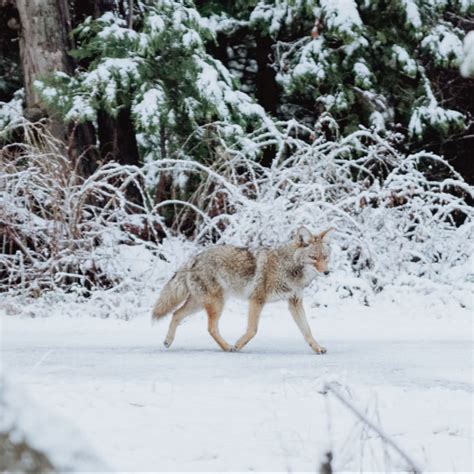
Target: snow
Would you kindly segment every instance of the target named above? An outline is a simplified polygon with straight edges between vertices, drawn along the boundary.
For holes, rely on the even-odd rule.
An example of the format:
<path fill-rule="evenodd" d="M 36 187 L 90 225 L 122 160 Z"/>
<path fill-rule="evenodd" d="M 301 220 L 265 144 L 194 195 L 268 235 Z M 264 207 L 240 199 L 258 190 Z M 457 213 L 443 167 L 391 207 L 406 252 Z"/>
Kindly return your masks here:
<path fill-rule="evenodd" d="M 72 426 L 50 411 L 45 411 L 41 403 L 36 404 L 20 389 L 4 376 L 0 365 L 0 406 L 2 410 L 2 416 L 0 416 L 0 433 L 8 433 L 11 441 L 16 444 L 25 442 L 32 448 L 46 455 L 54 467 L 58 468 L 60 472 L 69 472 L 106 471 L 110 469 L 94 454 L 93 450 L 84 439 L 82 434 Z"/>
<path fill-rule="evenodd" d="M 110 25 L 105 27 L 100 31 L 97 34 L 98 37 L 105 41 L 109 41 L 113 39 L 120 41 L 126 40 L 133 41 L 138 39 L 138 33 L 128 28 L 121 26 L 120 22 L 115 22 Z"/>
<path fill-rule="evenodd" d="M 250 97 L 246 94 L 242 92 L 228 89 L 224 91 L 224 97 L 226 102 L 236 107 L 243 116 L 250 117 L 254 116 L 259 117 L 263 120 L 266 118 L 265 110 L 258 104 L 252 101 Z"/>
<path fill-rule="evenodd" d="M 464 49 L 463 48 L 464 53 L 460 69 L 461 74 L 465 77 L 474 77 L 474 31 L 470 31 L 466 36 L 463 43 Z"/>
<path fill-rule="evenodd" d="M 344 45 L 343 49 L 348 58 L 349 57 L 350 57 L 360 52 L 360 51 L 369 47 L 369 43 L 365 37 L 361 36 L 360 37 L 353 39 L 353 41 Z"/>
<path fill-rule="evenodd" d="M 200 37 L 196 31 L 190 29 L 183 35 L 182 39 L 182 43 L 185 47 L 186 48 L 192 49 L 197 47 L 202 46 L 202 41 Z"/>
<path fill-rule="evenodd" d="M 141 58 L 105 58 L 100 61 L 96 68 L 91 71 L 84 74 L 83 84 L 92 96 L 97 95 L 103 90 L 105 98 L 110 105 L 116 103 L 117 89 L 126 89 L 136 82 L 140 78 L 139 67 L 142 63 Z"/>
<path fill-rule="evenodd" d="M 416 61 L 412 58 L 411 58 L 406 49 L 402 47 L 397 45 L 392 45 L 392 61 L 400 66 L 403 72 L 408 76 L 413 78 L 417 76 L 418 69 Z"/>
<path fill-rule="evenodd" d="M 47 86 L 42 88 L 41 92 L 43 96 L 50 100 L 54 100 L 57 96 L 58 95 L 58 91 L 55 88 Z M 42 83 L 41 81 L 37 81 L 39 82 L 38 86 L 41 87 Z"/>
<path fill-rule="evenodd" d="M 195 61 L 197 66 L 200 70 L 196 82 L 197 88 L 202 97 L 207 100 L 216 107 L 221 117 L 225 118 L 229 118 L 229 111 L 224 101 L 222 100 L 223 92 L 226 88 L 226 85 L 223 81 L 219 80 L 219 75 L 217 70 L 205 61 L 195 56 Z"/>
<path fill-rule="evenodd" d="M 372 74 L 364 60 L 360 60 L 355 63 L 353 67 L 356 79 L 356 83 L 361 87 L 369 88 L 372 84 Z"/>
<path fill-rule="evenodd" d="M 461 39 L 454 32 L 444 25 L 438 25 L 430 31 L 430 32 L 421 42 L 421 47 L 426 50 L 429 51 L 437 64 L 443 66 L 457 66 L 461 60 L 463 55 L 463 47 Z"/>
<path fill-rule="evenodd" d="M 382 131 L 386 129 L 385 119 L 383 114 L 377 111 L 375 111 L 370 114 L 369 121 L 374 128 L 378 131 Z"/>
<path fill-rule="evenodd" d="M 4 132 L 9 125 L 14 126 L 24 120 L 23 115 L 23 105 L 25 93 L 23 87 L 15 92 L 12 99 L 8 102 L 4 102 L 0 101 L 0 134 Z"/>
<path fill-rule="evenodd" d="M 115 22 L 123 25 L 125 22 L 124 20 L 118 17 L 111 11 L 105 13 L 99 18 L 101 22 L 108 23 L 113 23 Z"/>
<path fill-rule="evenodd" d="M 302 48 L 300 57 L 298 63 L 294 68 L 291 74 L 294 79 L 303 79 L 306 77 L 312 77 L 317 82 L 323 81 L 326 77 L 325 67 L 327 66 L 327 58 L 328 54 L 324 48 L 325 46 L 323 37 L 320 37 L 311 41 Z"/>
<path fill-rule="evenodd" d="M 156 34 L 161 34 L 164 30 L 165 32 L 165 23 L 163 19 L 160 15 L 159 15 L 152 12 L 146 17 L 146 25 L 150 30 L 151 33 Z"/>
<path fill-rule="evenodd" d="M 286 1 L 278 1 L 272 6 L 260 1 L 255 7 L 249 18 L 250 24 L 255 27 L 260 28 L 264 25 L 272 36 L 276 36 L 285 24 L 291 24 L 292 16 L 292 8 Z M 297 1 L 296 3 L 295 8 L 299 6 Z"/>
<path fill-rule="evenodd" d="M 401 0 L 401 5 L 402 3 L 404 10 L 405 8 L 406 21 L 408 25 L 415 30 L 421 29 L 422 24 L 418 7 L 415 0 Z"/>
<path fill-rule="evenodd" d="M 96 111 L 93 107 L 90 100 L 86 97 L 81 95 L 76 95 L 72 97 L 72 104 L 70 109 L 65 116 L 65 120 L 71 121 L 78 120 L 94 120 L 96 116 Z M 105 87 L 113 87 L 113 83 L 111 82 Z"/>
<path fill-rule="evenodd" d="M 146 91 L 143 95 L 142 99 L 138 102 L 133 104 L 132 111 L 135 115 L 137 120 L 145 130 L 149 127 L 154 127 L 158 130 L 160 123 L 160 116 L 166 104 L 166 96 L 162 88 L 159 84 L 155 84 L 154 87 Z"/>
<path fill-rule="evenodd" d="M 210 64 L 196 55 L 193 56 L 194 60 L 199 71 L 196 83 L 198 91 L 202 98 L 207 101 L 215 107 L 220 116 L 224 121 L 229 122 L 231 117 L 231 110 L 236 111 L 244 117 L 249 118 L 256 117 L 267 124 L 273 131 L 274 127 L 273 124 L 266 114 L 264 109 L 258 104 L 253 101 L 250 96 L 241 91 L 235 90 L 232 84 L 232 78 L 228 71 L 225 69 L 220 61 L 214 60 Z M 193 102 L 191 97 L 186 102 L 191 116 L 193 116 Z"/>
<path fill-rule="evenodd" d="M 306 303 L 307 316 L 317 340 L 329 350 L 326 356 L 313 355 L 289 315 L 284 302 L 266 306 L 257 337 L 240 353 L 223 353 L 207 333 L 207 324 L 203 313 L 192 316 L 178 330 L 175 344 L 167 351 L 162 345 L 169 319 L 151 327 L 149 312 L 166 272 L 160 269 L 159 275 L 147 276 L 147 281 L 157 279 L 156 291 L 117 294 L 104 292 L 91 299 L 73 303 L 65 297 L 51 296 L 49 301 L 5 299 L 2 311 L 2 361 L 12 379 L 26 388 L 34 400 L 79 427 L 102 459 L 118 471 L 217 471 L 221 470 L 316 471 L 326 449 L 332 449 L 336 470 L 379 471 L 386 467 L 379 437 L 365 431 L 348 410 L 330 394 L 322 394 L 325 383 L 332 383 L 427 471 L 472 471 L 472 314 L 450 298 L 441 304 L 441 295 L 422 295 L 395 287 L 380 293 L 367 307 L 350 298 L 340 300 L 330 299 L 316 308 L 309 293 Z M 226 305 L 220 331 L 230 341 L 234 341 L 244 332 L 246 304 L 232 300 Z M 391 452 L 389 470 L 405 470 L 402 460 Z M 140 270 L 140 259 L 137 255 L 135 272 Z"/>
<path fill-rule="evenodd" d="M 356 32 L 361 29 L 363 25 L 358 10 L 356 2 L 353 0 L 321 0 L 321 6 L 324 12 L 324 18 L 329 30 L 334 29 L 343 34 L 349 38 L 353 38 L 357 36 Z"/>
<path fill-rule="evenodd" d="M 421 135 L 424 128 L 424 124 L 428 124 L 433 127 L 438 127 L 446 130 L 450 124 L 459 124 L 459 128 L 463 128 L 464 118 L 463 114 L 457 111 L 450 109 L 444 109 L 443 107 L 439 106 L 437 102 L 430 101 L 429 105 L 423 105 L 415 108 L 409 122 L 408 128 L 410 135 Z"/>
<path fill-rule="evenodd" d="M 220 33 L 232 34 L 236 29 L 243 27 L 248 26 L 249 22 L 244 20 L 240 20 L 233 18 L 229 16 L 224 12 L 220 12 L 220 14 L 212 14 L 208 17 L 202 17 L 201 20 L 207 29 L 211 31 L 215 34 Z"/>

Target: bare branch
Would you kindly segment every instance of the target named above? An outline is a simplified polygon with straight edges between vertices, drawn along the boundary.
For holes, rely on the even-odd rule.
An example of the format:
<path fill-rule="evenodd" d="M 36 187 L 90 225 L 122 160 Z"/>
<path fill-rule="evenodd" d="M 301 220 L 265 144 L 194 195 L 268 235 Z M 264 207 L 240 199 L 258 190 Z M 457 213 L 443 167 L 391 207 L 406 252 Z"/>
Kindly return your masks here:
<path fill-rule="evenodd" d="M 344 396 L 335 387 L 332 383 L 325 384 L 325 393 L 329 392 L 333 394 L 335 398 L 339 400 L 353 414 L 369 428 L 373 431 L 405 461 L 409 467 L 410 471 L 414 474 L 421 474 L 422 470 L 418 466 L 416 462 L 381 429 L 372 422 Z"/>

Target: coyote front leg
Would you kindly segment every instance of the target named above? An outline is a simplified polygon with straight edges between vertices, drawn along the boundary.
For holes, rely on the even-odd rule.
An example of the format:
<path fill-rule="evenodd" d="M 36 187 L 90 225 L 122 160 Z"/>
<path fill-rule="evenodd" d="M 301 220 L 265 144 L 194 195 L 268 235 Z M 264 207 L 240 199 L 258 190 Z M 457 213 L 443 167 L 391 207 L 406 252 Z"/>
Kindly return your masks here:
<path fill-rule="evenodd" d="M 208 330 L 210 334 L 220 347 L 225 351 L 231 351 L 231 346 L 224 340 L 220 334 L 218 324 L 221 315 L 223 310 L 224 304 L 224 300 L 222 296 L 207 300 L 204 304 L 204 307 L 208 315 Z"/>
<path fill-rule="evenodd" d="M 237 341 L 233 349 L 238 352 L 241 349 L 256 335 L 261 312 L 263 308 L 263 302 L 262 302 L 254 298 L 251 299 L 249 304 L 248 319 L 247 329 L 245 334 Z"/>
<path fill-rule="evenodd" d="M 308 323 L 306 318 L 305 313 L 301 299 L 295 297 L 289 299 L 289 309 L 297 325 L 304 337 L 306 341 L 309 345 L 316 353 L 321 354 L 326 353 L 326 349 L 318 344 L 312 335 L 311 330 Z"/>

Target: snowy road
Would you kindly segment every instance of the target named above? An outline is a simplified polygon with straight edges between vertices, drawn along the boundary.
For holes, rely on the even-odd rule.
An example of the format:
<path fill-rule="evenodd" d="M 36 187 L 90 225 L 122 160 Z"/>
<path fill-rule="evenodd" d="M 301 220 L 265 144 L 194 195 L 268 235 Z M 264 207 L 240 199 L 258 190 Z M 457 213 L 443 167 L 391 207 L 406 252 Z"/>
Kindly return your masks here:
<path fill-rule="evenodd" d="M 322 452 L 329 447 L 334 451 L 336 469 L 384 468 L 379 454 L 370 455 L 370 449 L 381 452 L 378 438 L 362 434 L 352 415 L 333 398 L 328 399 L 319 392 L 325 381 L 336 381 L 346 395 L 372 418 L 379 416 L 383 428 L 428 471 L 472 471 L 472 340 L 471 316 L 467 310 L 426 309 L 424 314 L 415 308 L 400 315 L 398 307 L 342 307 L 335 315 L 332 309 L 309 309 L 310 323 L 319 342 L 328 348 L 328 355 L 317 356 L 310 352 L 282 303 L 267 308 L 258 335 L 242 353 L 222 353 L 208 335 L 203 315 L 197 315 L 179 328 L 174 346 L 167 350 L 162 346 L 168 320 L 151 327 L 148 318 L 140 316 L 129 322 L 111 319 L 54 317 L 38 319 L 4 317 L 2 327 L 2 361 L 11 377 L 21 383 L 35 399 L 74 422 L 109 465 L 124 471 L 177 470 L 209 471 L 224 470 L 270 470 L 313 471 L 318 467 Z M 235 341 L 246 325 L 239 306 L 231 304 L 222 320 L 222 334 L 230 341 Z M 394 455 L 393 462 L 402 465 Z"/>

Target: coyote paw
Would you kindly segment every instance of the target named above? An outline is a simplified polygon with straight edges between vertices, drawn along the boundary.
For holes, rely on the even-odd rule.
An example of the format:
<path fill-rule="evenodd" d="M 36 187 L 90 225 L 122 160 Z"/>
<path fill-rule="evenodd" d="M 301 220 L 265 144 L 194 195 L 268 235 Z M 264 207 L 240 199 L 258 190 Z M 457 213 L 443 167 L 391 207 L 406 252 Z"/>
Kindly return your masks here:
<path fill-rule="evenodd" d="M 165 340 L 163 343 L 163 345 L 167 348 L 169 348 L 171 345 L 172 341 Z"/>
<path fill-rule="evenodd" d="M 231 347 L 227 350 L 230 352 L 236 352 L 240 349 L 238 348 L 234 345 L 233 346 L 229 346 Z"/>
<path fill-rule="evenodd" d="M 325 354 L 327 351 L 327 349 L 321 346 L 316 346 L 318 347 L 312 349 L 316 352 L 316 353 L 322 355 L 320 354 Z"/>

